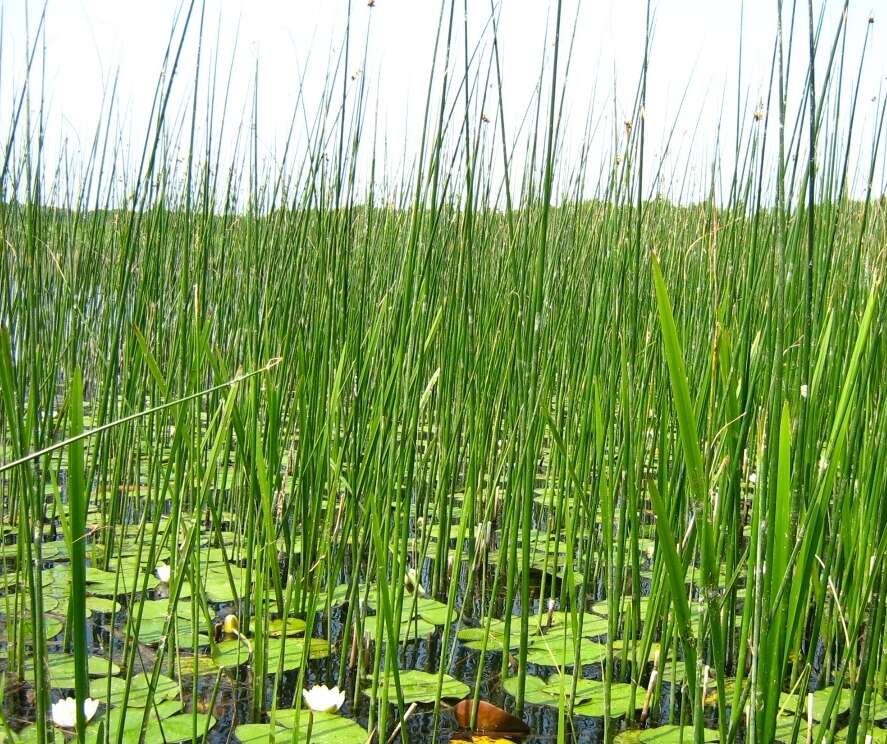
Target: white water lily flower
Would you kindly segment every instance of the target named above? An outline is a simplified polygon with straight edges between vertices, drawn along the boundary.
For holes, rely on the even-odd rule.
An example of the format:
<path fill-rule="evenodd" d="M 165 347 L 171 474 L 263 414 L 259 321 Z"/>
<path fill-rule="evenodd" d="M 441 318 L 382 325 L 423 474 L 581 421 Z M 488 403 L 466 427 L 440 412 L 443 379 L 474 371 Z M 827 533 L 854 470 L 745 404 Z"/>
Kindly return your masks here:
<path fill-rule="evenodd" d="M 52 704 L 51 714 L 53 723 L 60 727 L 73 729 L 76 725 L 76 702 L 74 698 L 68 697 Z M 98 709 L 99 701 L 91 698 L 87 698 L 83 703 L 83 714 L 86 722 L 90 721 L 95 715 Z"/>
<path fill-rule="evenodd" d="M 304 702 L 312 711 L 319 712 L 333 713 L 339 710 L 344 703 L 346 694 L 337 687 L 329 688 L 325 685 L 317 685 L 308 690 L 303 689 L 302 694 Z"/>
<path fill-rule="evenodd" d="M 167 564 L 162 564 L 157 566 L 156 571 L 157 578 L 163 583 L 165 584 L 169 583 L 171 576 L 171 567 Z"/>

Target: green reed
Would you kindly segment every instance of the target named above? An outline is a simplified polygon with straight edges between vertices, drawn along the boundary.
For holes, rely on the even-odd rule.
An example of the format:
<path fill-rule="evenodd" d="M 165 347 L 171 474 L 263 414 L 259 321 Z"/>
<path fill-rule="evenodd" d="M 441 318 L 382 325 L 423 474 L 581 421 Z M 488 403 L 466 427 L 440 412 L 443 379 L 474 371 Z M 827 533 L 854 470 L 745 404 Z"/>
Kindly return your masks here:
<path fill-rule="evenodd" d="M 603 618 L 606 651 L 595 664 L 604 683 L 606 737 L 637 721 L 653 668 L 652 720 L 691 724 L 698 742 L 713 716 L 720 740 L 772 741 L 785 724 L 784 709 L 800 711 L 790 737 L 806 740 L 806 692 L 834 685 L 812 740 L 845 726 L 850 741 L 871 730 L 884 695 L 887 493 L 883 276 L 887 207 L 882 196 L 886 99 L 877 98 L 870 132 L 856 118 L 871 26 L 857 61 L 846 50 L 849 14 L 830 27 L 817 3 L 774 3 L 772 80 L 762 112 L 746 100 L 739 57 L 736 131 L 729 163 L 716 158 L 707 174 L 678 170 L 669 189 L 651 168 L 646 92 L 658 63 L 651 6 L 645 17 L 640 76 L 627 123 L 597 93 L 577 162 L 568 161 L 564 131 L 574 76 L 569 13 L 558 1 L 524 121 L 506 120 L 498 29 L 504 6 L 493 4 L 481 32 L 457 21 L 469 4 L 443 1 L 418 130 L 421 145 L 397 174 L 364 76 L 350 78 L 358 49 L 349 20 L 342 47 L 327 60 L 323 98 L 307 107 L 299 86 L 285 149 L 277 165 L 260 161 L 257 72 L 247 128 L 236 134 L 227 61 L 212 55 L 201 6 L 187 4 L 172 31 L 136 165 L 125 170 L 113 123 L 119 103 L 111 92 L 79 178 L 44 157 L 41 81 L 35 73 L 23 84 L 9 125 L 2 174 L 0 291 L 0 513 L 13 543 L 5 547 L 6 674 L 35 687 L 37 739 L 48 739 L 49 670 L 28 660 L 46 654 L 42 545 L 56 524 L 65 532 L 72 575 L 65 648 L 74 652 L 77 697 L 89 690 L 84 599 L 91 569 L 107 570 L 128 610 L 117 664 L 150 674 L 145 722 L 162 676 L 197 679 L 200 654 L 213 651 L 209 548 L 224 555 L 221 583 L 236 601 L 251 649 L 248 708 L 253 722 L 302 706 L 301 696 L 280 700 L 285 648 L 275 658 L 273 622 L 304 620 L 303 658 L 315 637 L 332 637 L 332 610 L 346 597 L 339 659 L 325 682 L 345 684 L 352 656 L 360 667 L 351 701 L 369 689 L 369 729 L 383 742 L 397 725 L 406 741 L 410 708 L 400 684 L 403 618 L 420 600 L 403 582 L 410 569 L 447 611 L 430 669 L 439 675 L 432 727 L 441 725 L 441 691 L 460 654 L 458 631 L 476 624 L 485 630 L 480 658 L 494 653 L 504 682 L 517 675 L 513 709 L 526 712 L 531 649 L 550 600 L 565 619 L 548 634 L 568 651 L 554 666 L 572 676 L 558 698 L 558 741 L 569 741 L 587 628 Z M 137 639 L 155 566 L 163 560 L 172 567 L 164 637 L 150 661 Z M 122 743 L 124 728 L 104 727 L 102 741 Z M 28 53 L 29 70 L 41 42 L 42 16 Z M 193 69 L 181 68 L 188 48 L 201 49 Z M 611 698 L 622 683 L 632 685 L 625 705 Z M 804 31 L 806 60 L 789 38 Z M 231 137 L 238 139 L 231 163 L 222 160 Z M 466 605 L 478 587 L 480 615 Z M 227 679 L 216 671 L 213 700 Z M 191 598 L 187 621 L 175 608 Z M 170 113 L 183 98 L 187 116 Z M 863 173 L 858 199 L 851 178 Z"/>

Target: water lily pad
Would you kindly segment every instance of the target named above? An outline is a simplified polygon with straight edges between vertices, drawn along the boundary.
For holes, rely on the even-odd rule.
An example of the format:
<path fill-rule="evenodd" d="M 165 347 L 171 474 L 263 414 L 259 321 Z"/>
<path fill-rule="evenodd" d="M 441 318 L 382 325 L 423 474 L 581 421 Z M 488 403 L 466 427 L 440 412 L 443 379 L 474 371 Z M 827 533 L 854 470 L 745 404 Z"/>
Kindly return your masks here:
<path fill-rule="evenodd" d="M 31 724 L 22 729 L 18 734 L 17 738 L 13 738 L 11 741 L 21 744 L 43 744 L 40 740 L 38 730 L 36 724 Z M 47 724 L 47 732 L 53 744 L 65 744 L 66 739 L 62 731 L 54 726 Z"/>
<path fill-rule="evenodd" d="M 670 724 L 654 728 L 625 731 L 615 737 L 614 744 L 636 744 L 642 742 L 654 742 L 658 744 L 693 744 L 694 740 L 693 726 L 679 726 Z M 719 734 L 717 730 L 704 729 L 704 742 L 719 742 Z"/>
<path fill-rule="evenodd" d="M 150 690 L 151 678 L 144 674 L 137 674 L 129 680 L 119 677 L 108 677 L 93 679 L 90 684 L 90 696 L 94 698 L 115 706 L 123 705 L 127 684 L 130 686 L 126 704 L 131 707 L 144 707 L 151 697 Z M 160 675 L 153 691 L 153 700 L 156 702 L 178 698 L 180 691 L 178 683 L 171 678 Z"/>
<path fill-rule="evenodd" d="M 281 653 L 283 654 L 283 671 L 289 671 L 302 666 L 304 639 L 300 638 L 270 638 L 267 644 L 267 672 L 272 673 L 277 671 Z M 236 638 L 223 641 L 217 645 L 212 658 L 219 667 L 226 668 L 236 667 L 246 663 L 250 658 L 250 653 L 245 643 Z M 328 642 L 324 639 L 310 638 L 308 650 L 310 660 L 324 658 L 329 655 L 331 650 Z"/>
<path fill-rule="evenodd" d="M 807 721 L 803 719 L 799 719 L 793 715 L 784 713 L 777 716 L 774 737 L 776 741 L 785 742 L 791 741 L 795 725 L 799 724 L 798 742 L 806 742 L 806 735 L 808 727 Z"/>
<path fill-rule="evenodd" d="M 605 683 L 594 680 L 581 680 L 577 686 L 576 697 L 578 704 L 574 705 L 573 711 L 575 715 L 594 717 L 603 717 L 606 711 L 605 700 Z M 626 714 L 631 703 L 631 685 L 622 683 L 610 683 L 610 718 L 619 718 Z M 643 704 L 644 690 L 640 689 L 635 695 L 634 710 L 640 709 Z M 550 681 L 549 689 L 553 686 Z"/>
<path fill-rule="evenodd" d="M 822 721 L 830 697 L 834 687 L 829 686 L 813 692 L 813 721 Z M 781 693 L 780 698 L 780 707 L 783 713 L 794 713 L 800 709 L 806 717 L 807 705 L 806 699 L 799 702 L 798 695 L 791 693 Z M 834 718 L 849 710 L 852 697 L 851 690 L 844 688 L 840 692 L 831 713 Z"/>
<path fill-rule="evenodd" d="M 194 741 L 200 740 L 211 725 L 212 720 L 209 714 L 193 713 L 180 713 L 164 720 L 153 720 L 145 729 L 143 744 L 174 744 L 175 742 Z M 129 735 L 124 735 L 124 744 L 135 744 L 139 741 L 138 730 L 132 730 Z M 196 737 L 193 735 L 196 730 Z"/>
<path fill-rule="evenodd" d="M 138 640 L 147 645 L 155 645 L 165 638 L 167 633 L 165 616 L 147 620 L 143 619 L 140 625 L 138 633 Z M 193 647 L 195 628 L 189 619 L 179 618 L 175 624 L 177 646 Z M 196 630 L 198 646 L 204 646 L 209 644 L 208 629 L 200 624 Z"/>
<path fill-rule="evenodd" d="M 430 598 L 419 598 L 416 603 L 418 615 L 424 620 L 436 626 L 441 626 L 445 625 L 447 621 L 454 622 L 458 617 L 458 613 L 454 610 L 450 611 L 446 604 Z M 404 606 L 408 604 L 412 605 L 412 598 L 404 598 Z"/>
<path fill-rule="evenodd" d="M 180 664 L 178 668 L 178 673 L 184 677 L 191 677 L 195 676 L 195 658 L 196 660 L 196 674 L 198 677 L 217 673 L 219 668 L 215 662 L 210 656 L 200 655 L 196 656 L 184 654 L 180 656 Z"/>
<path fill-rule="evenodd" d="M 169 611 L 169 599 L 159 599 L 157 600 L 146 600 L 141 603 L 141 618 L 143 626 L 150 620 L 165 619 Z M 192 612 L 192 605 L 188 602 L 178 602 L 175 608 L 175 612 L 178 617 L 185 619 L 190 619 Z M 134 618 L 138 617 L 139 613 L 139 608 L 130 608 L 130 615 Z"/>
<path fill-rule="evenodd" d="M 857 738 L 853 741 L 868 741 L 867 737 L 871 737 L 872 744 L 884 744 L 887 740 L 887 729 L 875 727 L 870 727 L 865 733 L 861 729 L 857 731 Z M 831 741 L 837 744 L 843 744 L 848 741 L 848 729 L 845 728 L 839 731 L 836 731 Z M 814 728 L 814 740 L 821 725 Z M 827 735 L 823 740 L 829 742 Z"/>
<path fill-rule="evenodd" d="M 43 635 L 48 640 L 52 639 L 61 633 L 64 628 L 64 622 L 59 618 L 51 615 L 47 615 L 42 618 L 43 622 Z M 34 628 L 30 618 L 26 618 L 22 623 L 22 631 L 26 637 L 33 637 Z"/>
<path fill-rule="evenodd" d="M 457 633 L 457 637 L 468 648 L 479 651 L 483 649 L 484 639 L 487 635 L 486 626 L 486 618 L 480 618 L 479 627 L 462 628 Z M 505 625 L 502 620 L 494 619 L 490 621 L 489 635 L 486 645 L 488 651 L 502 650 L 505 635 Z M 519 618 L 516 622 L 512 622 L 511 632 L 509 636 L 509 648 L 517 648 L 519 644 Z"/>
<path fill-rule="evenodd" d="M 159 584 L 159 580 L 153 576 L 137 576 L 133 574 L 115 573 L 92 567 L 87 567 L 86 579 L 87 583 L 86 589 L 89 594 L 97 596 L 112 597 L 128 593 L 135 588 L 141 589 L 147 578 L 147 586 L 150 590 Z"/>
<path fill-rule="evenodd" d="M 215 564 L 206 571 L 205 578 L 204 593 L 210 601 L 219 603 L 232 602 L 247 594 L 246 571 L 239 566 L 230 563 L 228 568 Z M 229 567 L 235 585 L 232 587 L 228 572 Z"/>
<path fill-rule="evenodd" d="M 74 687 L 74 655 L 59 653 L 47 654 L 45 661 L 51 686 L 56 689 L 66 689 Z M 106 659 L 96 656 L 89 656 L 88 661 L 88 672 L 90 676 L 98 677 L 105 676 L 113 676 L 120 673 L 120 667 Z M 25 661 L 25 670 L 29 672 L 34 669 L 34 658 Z"/>
<path fill-rule="evenodd" d="M 119 611 L 121 607 L 119 603 L 112 599 L 94 596 L 88 596 L 85 600 L 86 607 L 88 611 L 98 613 L 108 613 L 113 614 Z"/>
<path fill-rule="evenodd" d="M 553 634 L 549 636 L 538 636 L 531 639 L 528 645 L 527 660 L 532 663 L 544 666 L 571 667 L 575 664 L 575 656 L 574 639 L 569 635 Z M 606 646 L 583 638 L 579 642 L 579 664 L 583 666 L 599 662 L 606 658 Z"/>
<path fill-rule="evenodd" d="M 533 675 L 526 675 L 525 680 L 525 694 L 524 698 L 525 702 L 537 705 L 552 705 L 552 699 L 550 695 L 542 690 L 548 685 L 546 681 Z M 502 685 L 506 692 L 513 697 L 517 697 L 519 684 L 519 677 L 513 676 L 504 680 Z"/>
<path fill-rule="evenodd" d="M 145 714 L 147 709 L 147 721 L 144 726 L 144 744 L 172 744 L 185 741 L 200 740 L 213 719 L 207 714 L 188 712 L 181 713 L 181 703 L 177 701 L 166 701 L 146 708 L 111 708 L 104 719 L 112 738 L 122 731 L 122 744 L 138 744 Z M 98 728 L 94 723 L 90 729 L 98 733 Z M 194 735 L 196 723 L 196 740 Z"/>
<path fill-rule="evenodd" d="M 103 718 L 106 728 L 113 734 L 117 732 L 122 728 L 124 731 L 141 729 L 146 711 L 145 707 L 115 707 L 106 710 Z M 147 708 L 148 714 L 147 725 L 160 720 L 168 718 L 180 712 L 182 708 L 182 701 L 175 700 L 159 701 Z"/>
<path fill-rule="evenodd" d="M 305 621 L 299 618 L 287 617 L 285 624 L 285 631 L 287 636 L 295 636 L 304 633 L 306 626 Z M 269 621 L 268 628 L 268 633 L 273 636 L 281 636 L 284 632 L 284 618 Z"/>
<path fill-rule="evenodd" d="M 405 703 L 419 702 L 424 703 L 434 703 L 437 699 L 438 675 L 418 670 L 404 670 L 399 672 L 399 679 Z M 469 686 L 444 673 L 440 698 L 465 698 L 470 692 Z M 392 676 L 389 680 L 390 689 L 389 694 L 392 700 L 395 694 L 394 689 L 394 681 Z M 364 694 L 372 697 L 372 689 L 364 689 Z"/>
<path fill-rule="evenodd" d="M 303 738 L 307 728 L 309 713 L 302 709 L 297 720 L 294 710 L 277 710 L 275 716 L 276 728 L 270 724 L 246 724 L 237 726 L 234 732 L 241 744 L 264 744 L 273 740 L 280 744 L 284 744 L 292 739 L 292 729 L 298 720 L 300 732 Z M 323 713 L 313 713 L 311 744 L 364 744 L 368 737 L 368 732 L 356 722 L 337 714 Z"/>

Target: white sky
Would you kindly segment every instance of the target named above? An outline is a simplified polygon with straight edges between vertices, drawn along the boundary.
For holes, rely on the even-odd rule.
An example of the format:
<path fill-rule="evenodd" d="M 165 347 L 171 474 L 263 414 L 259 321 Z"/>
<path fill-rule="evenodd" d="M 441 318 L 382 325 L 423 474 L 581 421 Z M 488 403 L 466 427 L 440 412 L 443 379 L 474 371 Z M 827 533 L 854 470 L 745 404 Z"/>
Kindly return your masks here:
<path fill-rule="evenodd" d="M 103 94 L 118 73 L 119 138 L 135 151 L 141 146 L 162 57 L 179 2 L 171 0 L 47 0 L 45 92 L 48 170 L 52 170 L 64 141 L 72 153 L 88 151 L 102 112 Z M 345 0 L 206 0 L 205 65 L 217 51 L 223 68 L 234 59 L 229 116 L 234 123 L 249 123 L 253 74 L 258 64 L 260 158 L 270 163 L 279 157 L 296 104 L 299 76 L 304 73 L 306 106 L 317 107 L 326 72 L 342 45 L 349 3 Z M 738 0 L 654 0 L 655 25 L 649 78 L 647 116 L 649 156 L 654 164 L 686 87 L 687 95 L 677 127 L 672 169 L 683 175 L 687 156 L 701 190 L 718 140 L 717 124 L 721 121 L 721 155 L 729 162 L 733 139 L 742 2 Z M 422 114 L 441 0 L 377 0 L 372 10 L 364 0 L 352 1 L 351 74 L 359 69 L 366 40 L 368 61 L 362 72 L 372 91 L 370 108 L 378 102 L 380 127 L 389 141 L 388 170 L 394 172 L 415 155 L 422 126 Z M 646 0 L 564 0 L 564 46 L 575 26 L 577 38 L 566 102 L 565 154 L 579 151 L 590 103 L 595 121 L 603 113 L 606 125 L 593 139 L 593 158 L 610 159 L 614 116 L 619 125 L 631 112 L 642 57 Z M 507 128 L 515 133 L 530 101 L 553 20 L 554 3 L 543 0 L 495 0 L 501 3 L 499 38 Z M 43 1 L 1 0 L 3 23 L 0 75 L 0 142 L 6 142 L 9 122 L 24 75 L 27 15 L 32 35 Z M 766 92 L 775 27 L 776 0 L 744 0 L 743 92 L 748 95 L 747 117 Z M 887 13 L 873 25 L 860 93 L 859 132 L 854 144 L 866 154 L 876 105 L 872 100 L 883 94 L 887 72 Z M 848 79 L 854 80 L 869 16 L 884 0 L 851 0 L 846 58 Z M 797 40 L 789 108 L 799 100 L 806 64 L 807 0 L 798 0 Z M 195 20 L 180 71 L 172 111 L 178 117 L 188 110 L 198 27 Z M 814 7 L 826 13 L 819 62 L 821 80 L 843 2 L 839 0 L 814 0 Z M 470 45 L 483 34 L 488 51 L 490 0 L 468 0 Z M 462 63 L 462 0 L 457 0 L 454 67 L 458 76 Z M 230 124 L 226 131 L 232 148 L 236 128 Z M 485 51 L 479 73 L 485 77 L 488 55 Z M 791 0 L 785 0 L 787 24 Z"/>

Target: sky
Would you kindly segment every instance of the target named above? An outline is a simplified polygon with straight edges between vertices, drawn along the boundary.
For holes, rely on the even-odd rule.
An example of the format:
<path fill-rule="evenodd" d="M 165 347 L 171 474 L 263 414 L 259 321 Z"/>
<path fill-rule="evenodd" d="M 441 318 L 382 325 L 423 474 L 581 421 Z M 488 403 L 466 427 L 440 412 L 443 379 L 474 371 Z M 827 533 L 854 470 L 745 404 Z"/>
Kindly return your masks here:
<path fill-rule="evenodd" d="M 254 81 L 258 80 L 257 109 L 259 158 L 268 165 L 279 162 L 301 90 L 306 110 L 319 105 L 328 75 L 343 46 L 348 13 L 351 17 L 350 76 L 365 76 L 378 137 L 386 143 L 385 166 L 394 179 L 409 168 L 419 147 L 424 104 L 441 6 L 440 0 L 375 0 L 373 8 L 361 0 L 206 0 L 202 41 L 205 61 L 217 56 L 225 73 L 231 64 L 227 128 L 222 131 L 227 157 L 236 157 L 237 124 L 250 125 Z M 726 165 L 731 156 L 738 87 L 741 93 L 743 123 L 766 97 L 776 23 L 777 0 L 654 0 L 646 117 L 649 165 L 655 168 L 670 132 L 676 132 L 664 169 L 684 178 L 689 170 L 702 184 L 717 148 Z M 31 79 L 42 81 L 47 163 L 58 163 L 62 149 L 73 163 L 88 152 L 114 80 L 118 102 L 113 125 L 131 160 L 144 138 L 154 92 L 170 32 L 183 7 L 180 0 L 46 0 L 45 57 L 39 54 Z M 591 120 L 592 160 L 612 158 L 613 131 L 630 117 L 643 58 L 646 0 L 563 0 L 562 41 L 575 40 L 565 98 L 562 150 L 566 160 L 578 155 Z M 490 57 L 491 7 L 496 13 L 505 119 L 509 132 L 519 132 L 546 53 L 550 55 L 556 2 L 538 0 L 467 0 L 469 48 L 480 45 L 478 69 L 484 77 Z M 872 25 L 867 21 L 880 0 L 850 0 L 846 55 L 848 74 L 855 77 L 865 33 L 871 34 L 861 83 L 857 146 L 866 154 L 878 100 L 887 85 L 887 14 Z M 44 1 L 0 0 L 3 22 L 0 56 L 0 141 L 5 141 L 24 75 L 28 44 L 33 37 Z M 198 34 L 193 20 L 171 100 L 171 112 L 182 118 L 189 112 Z M 799 1 L 788 108 L 799 102 L 806 65 L 807 2 Z M 822 41 L 816 72 L 822 78 L 844 0 L 814 0 L 815 13 L 823 13 Z M 454 70 L 461 71 L 463 0 L 457 0 Z M 785 22 L 788 27 L 791 1 L 786 0 Z M 737 79 L 742 38 L 742 71 Z"/>

